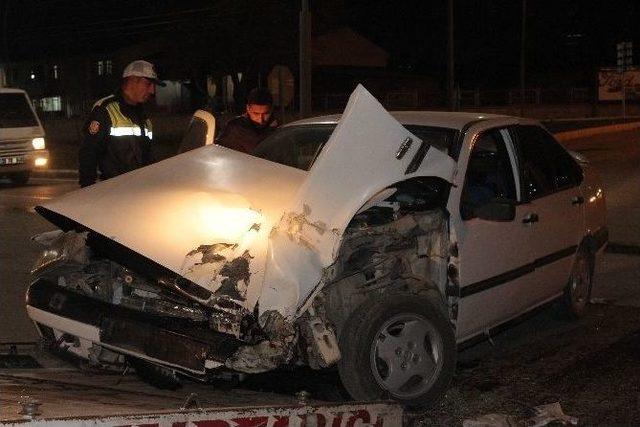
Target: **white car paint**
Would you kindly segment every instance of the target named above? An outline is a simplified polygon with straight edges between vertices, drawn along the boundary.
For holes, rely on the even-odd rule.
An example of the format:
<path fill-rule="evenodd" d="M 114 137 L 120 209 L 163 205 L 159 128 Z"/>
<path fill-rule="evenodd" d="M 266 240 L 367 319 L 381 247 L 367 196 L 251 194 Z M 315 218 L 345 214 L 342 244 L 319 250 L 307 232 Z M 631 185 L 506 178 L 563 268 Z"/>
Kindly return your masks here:
<path fill-rule="evenodd" d="M 68 194 L 42 206 L 47 209 L 62 215 L 150 259 L 214 293 L 220 286 L 218 275 L 223 263 L 202 264 L 202 255 L 195 251 L 199 246 L 223 243 L 239 245 L 224 254 L 228 260 L 241 256 L 246 249 L 251 255 L 251 278 L 243 305 L 250 311 L 260 299 L 260 312 L 276 310 L 289 317 L 293 316 L 315 287 L 320 283 L 323 270 L 333 262 L 341 235 L 352 217 L 373 195 L 401 179 L 416 176 L 436 176 L 452 182 L 456 166 L 452 158 L 431 146 L 417 171 L 405 176 L 405 171 L 421 142 L 394 119 L 363 87 L 359 86 L 352 95 L 341 120 L 315 163 L 308 173 L 215 145 L 203 147 Z M 398 148 L 408 136 L 414 140 L 403 159 L 395 159 Z"/>
<path fill-rule="evenodd" d="M 262 372 L 290 362 L 298 338 L 312 327 L 306 342 L 308 359 L 296 359 L 317 368 L 334 365 L 346 347 L 339 348 L 338 339 L 347 327 L 322 315 L 329 305 L 324 294 L 311 305 L 327 279 L 337 286 L 352 286 L 348 260 L 337 258 L 348 226 L 356 213 L 377 203 L 396 204 L 389 227 L 374 237 L 383 241 L 403 227 L 402 223 L 427 218 L 440 220 L 432 236 L 400 234 L 404 238 L 436 240 L 437 252 L 420 252 L 420 240 L 411 249 L 410 267 L 438 264 L 415 278 L 415 284 L 399 295 L 410 300 L 418 293 L 428 294 L 448 318 L 442 320 L 454 353 L 453 339 L 463 342 L 562 294 L 580 244 L 597 240 L 597 258 L 606 243 L 604 192 L 594 171 L 582 163 L 584 178 L 578 186 L 532 200 L 525 198 L 526 188 L 520 188 L 521 149 L 515 129 L 521 125 L 541 126 L 529 119 L 464 113 L 424 112 L 389 113 L 360 85 L 351 97 L 343 115 L 307 119 L 286 126 L 333 124 L 337 125 L 308 173 L 215 145 L 209 145 L 61 197 L 42 208 L 72 220 L 214 293 L 223 287 L 223 269 L 233 260 L 249 263 L 249 274 L 236 282 L 237 300 L 245 310 L 214 305 L 205 332 L 245 338 L 240 331 L 242 321 L 256 322 L 269 337 L 253 343 L 249 339 L 223 360 L 206 360 L 198 372 L 221 365 L 240 372 Z M 462 217 L 461 202 L 473 151 L 484 132 L 495 131 L 505 145 L 505 155 L 496 156 L 512 170 L 515 183 L 515 219 L 507 216 Z M 420 210 L 418 202 L 397 218 L 401 202 L 387 200 L 401 181 L 417 177 L 439 178 L 417 181 L 434 183 L 441 190 L 433 206 Z M 422 141 L 398 122 L 407 125 L 442 128 L 451 136 L 458 135 L 447 154 L 431 145 L 420 162 L 413 163 Z M 40 311 L 28 307 L 31 318 L 56 330 L 82 336 L 89 335 L 80 323 L 66 322 L 64 317 L 49 312 L 45 303 Z M 345 317 L 364 305 L 369 297 L 384 298 L 403 281 L 360 292 L 360 300 L 345 298 Z M 112 342 L 104 347 L 193 374 L 193 369 L 119 347 Z M 426 186 L 411 190 L 418 197 L 429 193 Z M 538 223 L 522 222 L 535 213 L 541 217 Z M 586 202 L 574 206 L 571 201 L 580 194 Z M 55 286 L 55 282 L 42 281 L 38 287 Z M 365 234 L 378 226 L 373 226 L 356 230 Z M 137 273 L 129 263 L 113 259 Z M 221 356 L 213 350 L 208 357 Z"/>
<path fill-rule="evenodd" d="M 295 231 L 287 228 L 291 221 L 288 212 L 282 224 L 278 226 L 271 240 L 265 284 L 261 300 L 261 310 L 278 309 L 284 305 L 285 315 L 290 317 L 295 314 L 291 309 L 301 308 L 316 285 L 320 283 L 323 270 L 334 262 L 340 244 L 342 235 L 354 214 L 377 193 L 396 182 L 416 176 L 435 176 L 452 183 L 456 168 L 454 160 L 445 153 L 431 146 L 425 158 L 415 172 L 406 175 L 406 170 L 420 146 L 421 140 L 403 127 L 363 86 L 359 85 L 351 96 L 340 121 L 312 167 L 293 204 L 287 209 L 300 221 L 294 221 Z M 396 159 L 396 153 L 407 137 L 414 141 L 401 159 Z M 291 268 L 292 261 L 296 268 Z"/>

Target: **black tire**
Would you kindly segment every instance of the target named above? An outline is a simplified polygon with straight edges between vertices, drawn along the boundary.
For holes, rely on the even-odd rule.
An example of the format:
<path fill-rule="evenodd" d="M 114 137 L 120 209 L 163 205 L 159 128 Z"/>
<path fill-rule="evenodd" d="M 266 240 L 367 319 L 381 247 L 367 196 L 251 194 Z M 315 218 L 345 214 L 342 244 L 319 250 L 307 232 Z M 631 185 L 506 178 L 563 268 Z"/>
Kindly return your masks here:
<path fill-rule="evenodd" d="M 582 248 L 576 254 L 569 278 L 561 299 L 562 310 L 565 316 L 571 319 L 577 319 L 585 315 L 589 307 L 591 295 L 593 279 L 593 257 L 586 249 Z"/>
<path fill-rule="evenodd" d="M 338 365 L 340 377 L 346 389 L 353 399 L 366 401 L 390 398 L 408 406 L 429 406 L 437 401 L 447 389 L 454 374 L 457 353 L 454 332 L 443 312 L 432 300 L 424 296 L 398 294 L 387 296 L 381 301 L 368 300 L 352 313 L 345 323 L 340 335 L 340 349 L 343 355 Z"/>
<path fill-rule="evenodd" d="M 29 182 L 31 172 L 29 171 L 23 171 L 25 172 L 20 172 L 14 173 L 9 175 L 9 178 L 12 183 L 16 185 L 25 185 Z"/>

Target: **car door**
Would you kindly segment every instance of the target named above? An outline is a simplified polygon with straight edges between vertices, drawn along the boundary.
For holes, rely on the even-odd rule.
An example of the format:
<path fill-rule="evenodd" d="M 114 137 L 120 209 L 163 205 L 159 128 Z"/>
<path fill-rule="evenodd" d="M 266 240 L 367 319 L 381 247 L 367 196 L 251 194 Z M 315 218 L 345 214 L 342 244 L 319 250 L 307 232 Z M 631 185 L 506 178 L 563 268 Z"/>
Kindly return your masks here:
<path fill-rule="evenodd" d="M 533 255 L 528 245 L 533 229 L 523 222 L 529 212 L 527 208 L 519 203 L 521 199 L 517 160 L 513 143 L 506 128 L 495 128 L 481 132 L 471 141 L 465 142 L 459 165 L 466 168 L 464 186 L 459 194 L 453 194 L 450 200 L 450 209 L 458 244 L 460 298 L 458 304 L 457 334 L 460 341 L 473 336 L 520 313 L 527 305 L 525 293 L 531 281 Z M 474 209 L 497 197 L 509 200 L 515 205 L 515 215 L 511 220 L 493 221 L 481 219 L 474 215 Z"/>
<path fill-rule="evenodd" d="M 510 129 L 515 139 L 521 166 L 522 193 L 525 205 L 529 212 L 529 223 L 532 233 L 530 245 L 536 254 L 534 261 L 535 272 L 530 294 L 533 304 L 544 302 L 558 295 L 566 284 L 577 248 L 583 236 L 584 224 L 584 199 L 579 186 L 582 179 L 582 170 L 570 155 L 548 132 L 538 125 L 519 125 Z"/>

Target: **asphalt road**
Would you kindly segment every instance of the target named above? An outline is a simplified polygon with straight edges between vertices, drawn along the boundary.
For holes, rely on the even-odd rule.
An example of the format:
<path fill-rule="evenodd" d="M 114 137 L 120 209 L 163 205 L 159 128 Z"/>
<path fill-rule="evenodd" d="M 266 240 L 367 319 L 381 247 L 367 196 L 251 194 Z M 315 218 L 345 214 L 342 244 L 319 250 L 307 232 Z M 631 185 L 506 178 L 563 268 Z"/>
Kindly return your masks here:
<path fill-rule="evenodd" d="M 2 238 L 0 242 L 0 300 L 2 304 L 0 311 L 0 343 L 17 342 L 30 342 L 38 339 L 34 328 L 28 319 L 24 306 L 24 296 L 30 280 L 29 272 L 41 250 L 40 246 L 30 240 L 33 235 L 56 228 L 35 213 L 34 207 L 51 199 L 77 188 L 75 181 L 32 180 L 27 186 L 15 187 L 7 181 L 0 179 L 0 234 Z"/>
<path fill-rule="evenodd" d="M 615 418 L 606 412 L 607 408 L 623 408 L 630 403 L 625 400 L 599 402 L 579 397 L 590 385 L 580 383 L 580 377 L 590 381 L 589 369 L 606 369 L 614 358 L 627 357 L 617 362 L 618 371 L 605 373 L 609 382 L 620 376 L 616 385 L 624 390 L 626 377 L 637 374 L 637 347 L 629 347 L 628 339 L 638 341 L 640 306 L 640 255 L 608 253 L 597 274 L 593 297 L 602 304 L 596 305 L 593 315 L 578 323 L 565 324 L 544 311 L 495 338 L 495 347 L 485 343 L 460 353 L 459 373 L 450 392 L 439 409 L 421 418 L 423 424 L 455 424 L 463 418 L 488 412 L 514 411 L 517 406 L 509 396 L 517 394 L 522 382 L 514 380 L 526 375 L 528 381 L 537 381 L 544 393 L 532 386 L 520 390 L 522 395 L 527 396 L 538 393 L 527 402 L 555 400 L 562 401 L 566 411 L 596 423 L 612 419 L 624 422 L 627 418 Z M 77 188 L 74 180 L 33 180 L 28 186 L 14 187 L 7 181 L 0 180 L 0 271 L 0 344 L 35 342 L 38 338 L 24 311 L 24 293 L 29 283 L 29 271 L 41 249 L 28 237 L 54 228 L 33 211 L 36 205 Z M 635 131 L 570 142 L 568 147 L 586 155 L 602 175 L 608 202 L 610 241 L 636 248 L 640 245 L 640 136 Z M 561 374 L 573 380 L 573 390 L 547 383 Z M 640 422 L 639 411 L 627 414 L 628 420 Z M 596 382 L 594 386 L 596 391 L 607 387 Z M 601 354 L 609 354 L 611 359 L 599 360 Z M 591 362 L 582 360 L 587 355 L 593 355 Z M 626 378 L 637 388 L 637 380 Z M 624 368 L 630 359 L 633 364 L 629 369 Z M 571 401 L 566 393 L 575 393 Z M 524 359 L 526 367 L 521 366 Z"/>

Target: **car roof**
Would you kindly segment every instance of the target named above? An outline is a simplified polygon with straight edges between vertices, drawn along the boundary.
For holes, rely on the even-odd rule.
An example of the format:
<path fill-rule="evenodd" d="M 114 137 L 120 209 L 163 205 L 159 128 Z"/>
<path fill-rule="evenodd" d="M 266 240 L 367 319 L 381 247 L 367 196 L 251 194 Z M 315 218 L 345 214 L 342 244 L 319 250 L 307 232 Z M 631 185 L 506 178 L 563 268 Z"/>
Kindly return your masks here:
<path fill-rule="evenodd" d="M 460 130 L 469 123 L 479 120 L 488 119 L 507 119 L 511 116 L 470 112 L 427 111 L 393 111 L 389 113 L 403 125 L 413 125 L 437 127 L 447 128 Z M 333 114 L 308 118 L 289 123 L 285 126 L 300 125 L 323 124 L 335 124 L 340 120 L 341 114 Z"/>

